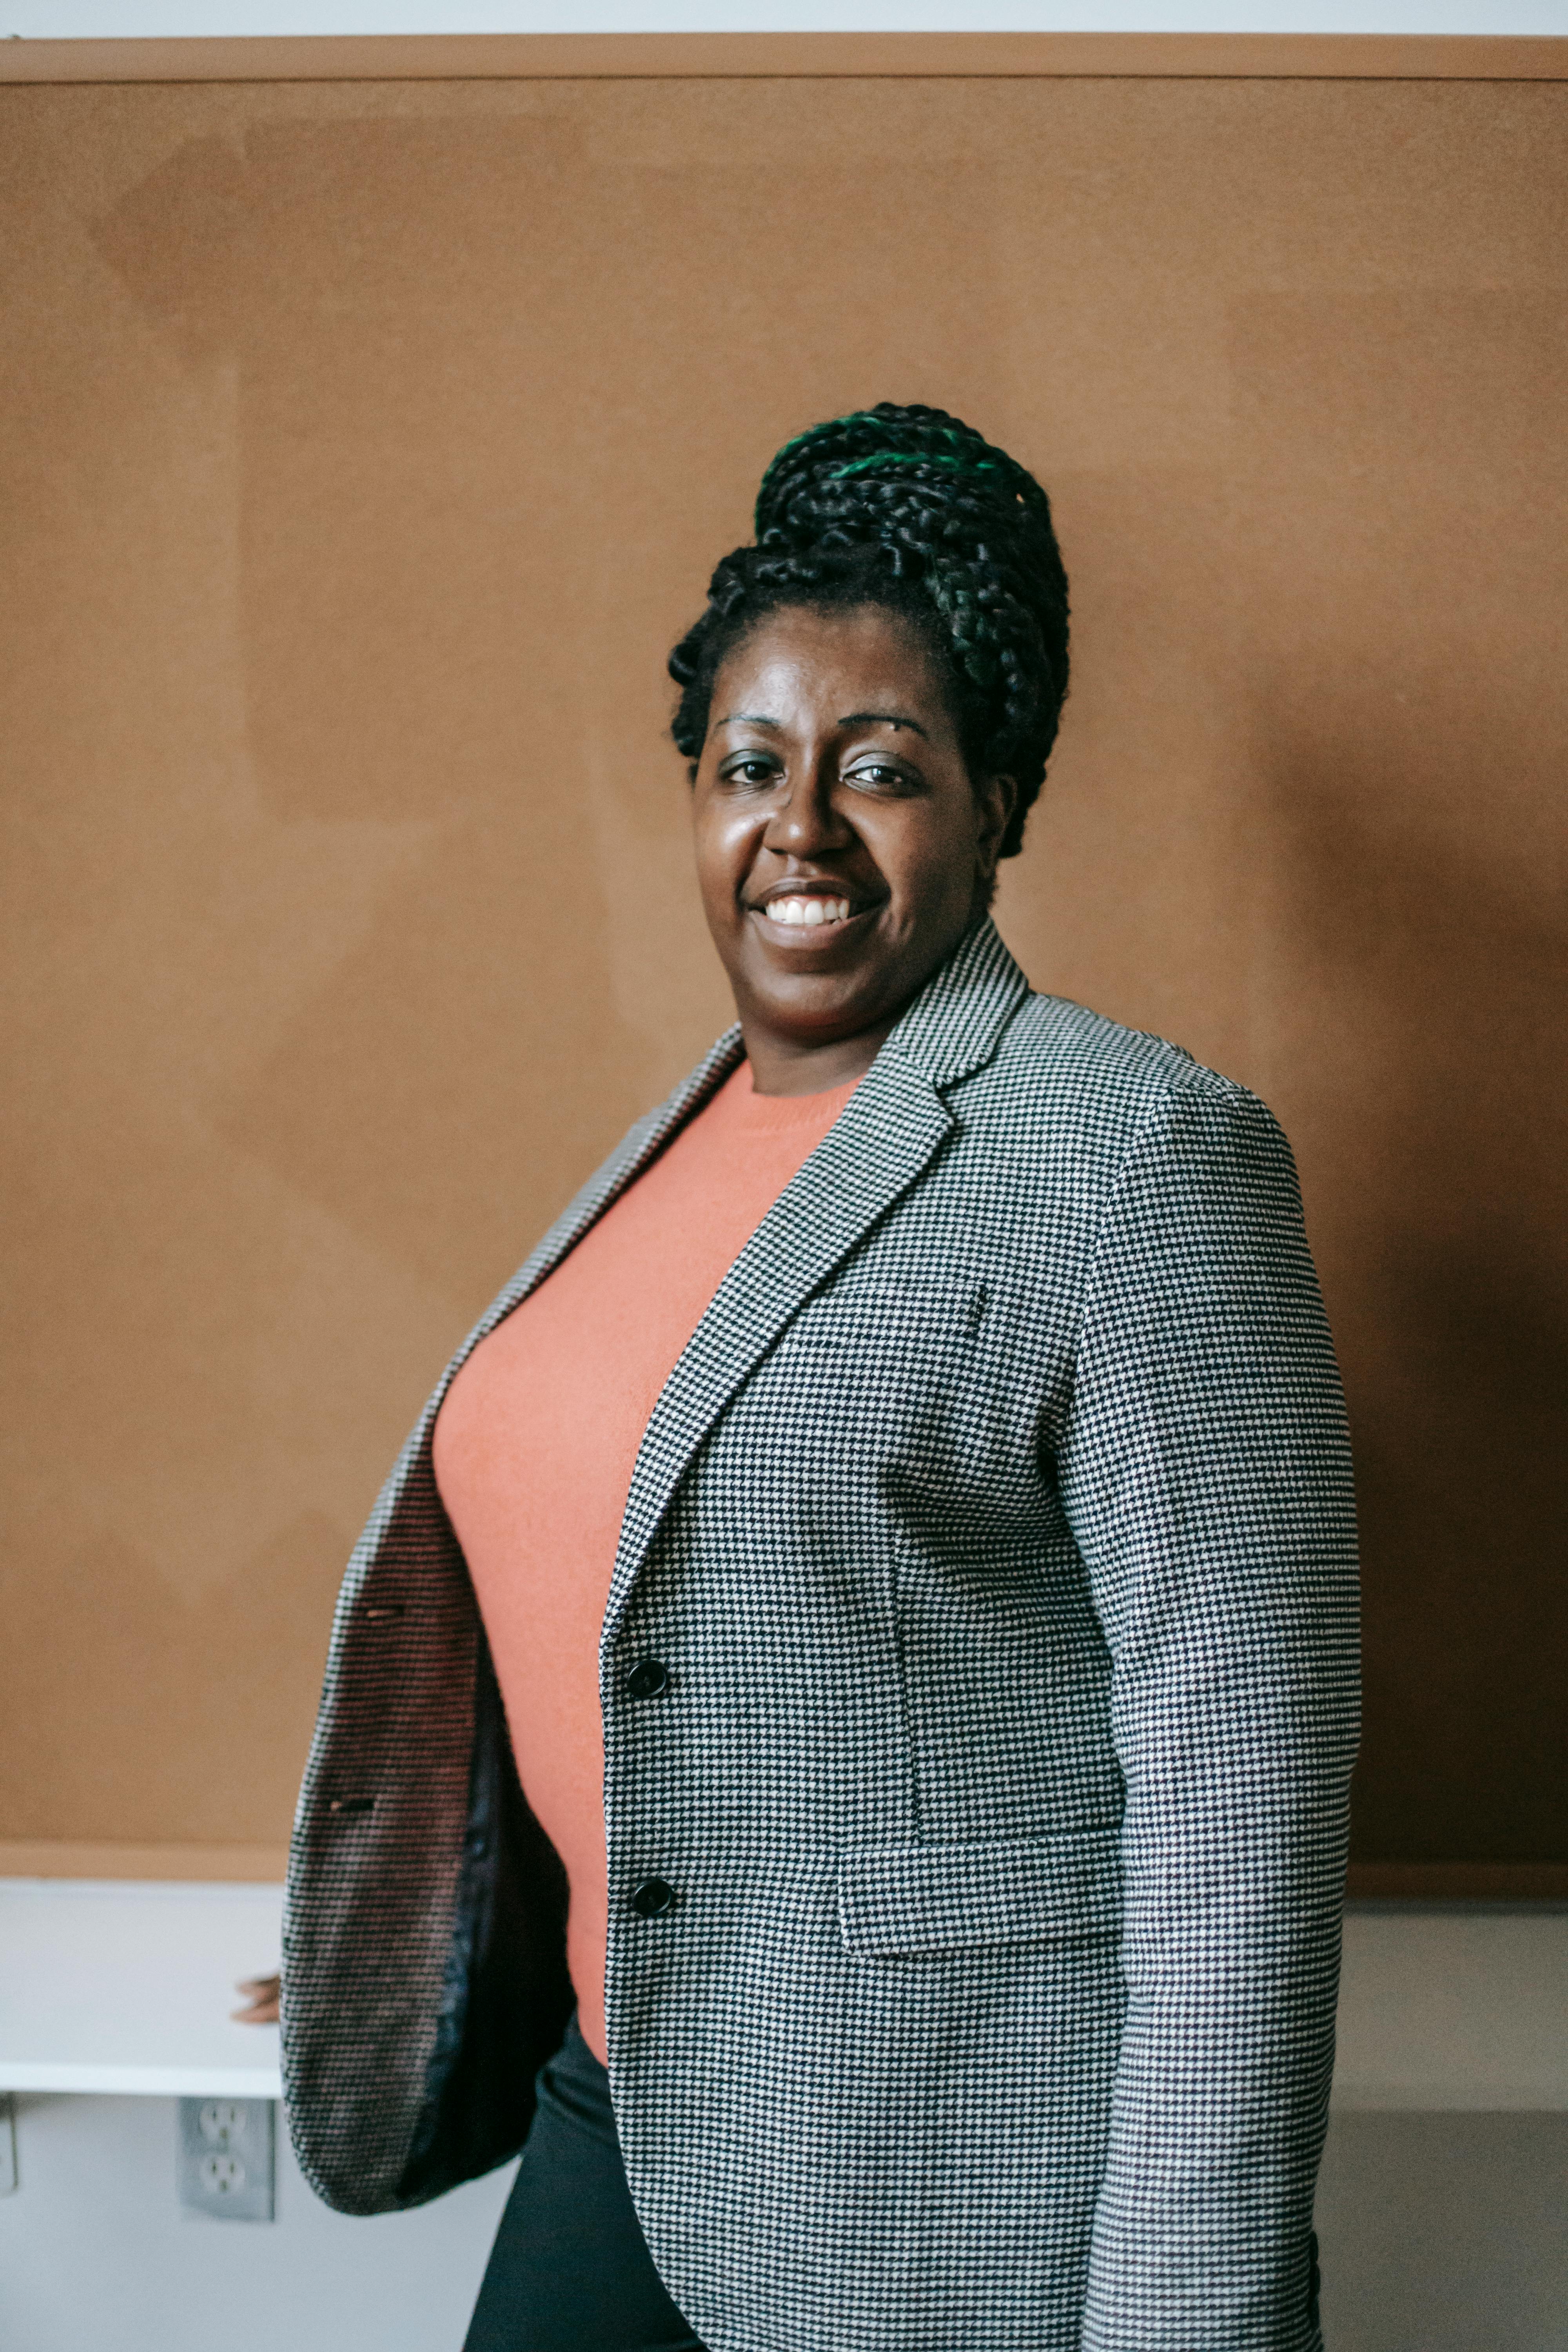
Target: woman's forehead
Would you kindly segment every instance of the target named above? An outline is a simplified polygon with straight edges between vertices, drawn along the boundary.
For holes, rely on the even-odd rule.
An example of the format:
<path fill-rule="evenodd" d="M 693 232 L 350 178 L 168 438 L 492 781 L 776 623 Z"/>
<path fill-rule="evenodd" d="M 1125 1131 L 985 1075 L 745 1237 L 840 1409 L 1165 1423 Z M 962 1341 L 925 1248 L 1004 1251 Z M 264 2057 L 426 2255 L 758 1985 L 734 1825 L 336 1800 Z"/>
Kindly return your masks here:
<path fill-rule="evenodd" d="M 873 605 L 837 610 L 790 606 L 764 616 L 726 658 L 715 681 L 712 724 L 789 725 L 803 719 L 837 724 L 881 716 L 928 736 L 947 719 L 942 679 L 917 631 L 899 615 Z"/>

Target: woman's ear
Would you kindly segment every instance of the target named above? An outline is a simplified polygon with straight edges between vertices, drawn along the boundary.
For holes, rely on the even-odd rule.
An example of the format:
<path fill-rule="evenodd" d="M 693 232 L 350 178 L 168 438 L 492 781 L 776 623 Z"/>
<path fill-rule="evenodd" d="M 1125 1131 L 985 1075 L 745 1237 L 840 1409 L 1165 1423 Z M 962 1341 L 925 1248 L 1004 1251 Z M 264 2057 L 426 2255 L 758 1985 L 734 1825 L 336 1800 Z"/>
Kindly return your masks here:
<path fill-rule="evenodd" d="M 977 792 L 980 823 L 976 844 L 977 873 L 988 887 L 994 878 L 1001 844 L 1012 817 L 1017 800 L 1017 784 L 1011 775 L 1001 774 L 988 777 Z"/>
<path fill-rule="evenodd" d="M 979 820 L 975 845 L 975 870 L 972 920 L 990 908 L 995 894 L 1000 847 L 1017 801 L 1016 781 L 1009 775 L 993 775 L 974 790 Z"/>

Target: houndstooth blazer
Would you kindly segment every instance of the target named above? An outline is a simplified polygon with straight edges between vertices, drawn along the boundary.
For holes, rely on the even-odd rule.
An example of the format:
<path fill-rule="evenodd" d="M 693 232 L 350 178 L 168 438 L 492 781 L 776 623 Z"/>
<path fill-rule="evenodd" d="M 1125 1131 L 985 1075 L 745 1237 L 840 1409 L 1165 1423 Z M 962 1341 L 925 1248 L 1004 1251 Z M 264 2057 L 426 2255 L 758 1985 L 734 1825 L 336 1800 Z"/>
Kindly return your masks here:
<path fill-rule="evenodd" d="M 602 1634 L 601 1673 L 611 1891 L 606 2018 L 617 2122 L 634 2200 L 658 2270 L 710 2352 L 1310 2352 L 1319 2345 L 1309 2227 L 1330 2082 L 1357 1662 L 1352 1500 L 1342 1400 L 1285 1140 L 1259 1101 L 1171 1045 L 1030 990 L 988 921 L 926 987 L 730 1271 L 660 1396 L 637 1455 Z M 501 2161 L 525 2136 L 533 2073 L 569 2016 L 562 1870 L 519 1790 L 468 1577 L 430 1469 L 433 1416 L 458 1362 L 546 1276 L 739 1061 L 733 1031 L 595 1174 L 459 1350 L 392 1474 L 347 1572 L 293 1847 L 284 1946 L 284 2074 L 295 2147 L 316 2189 L 344 2211 L 374 2212 L 419 2201 Z M 668 1670 L 657 1696 L 634 1696 L 628 1669 L 651 1656 Z M 650 1918 L 630 1898 L 656 1878 L 674 1899 Z"/>

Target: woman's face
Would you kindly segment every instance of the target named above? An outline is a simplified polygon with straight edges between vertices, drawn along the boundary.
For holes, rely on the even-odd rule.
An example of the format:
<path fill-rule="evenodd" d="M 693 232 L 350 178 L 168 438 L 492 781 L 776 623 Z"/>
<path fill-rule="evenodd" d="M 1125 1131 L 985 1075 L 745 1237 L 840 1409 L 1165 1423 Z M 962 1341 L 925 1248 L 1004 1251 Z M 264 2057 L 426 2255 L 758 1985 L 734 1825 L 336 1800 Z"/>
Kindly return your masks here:
<path fill-rule="evenodd" d="M 915 992 L 952 951 L 985 899 L 1014 794 L 1009 778 L 971 782 L 939 679 L 916 632 L 893 614 L 868 605 L 838 613 L 793 607 L 767 617 L 729 656 L 715 679 L 708 736 L 696 770 L 693 809 L 697 866 L 708 923 L 731 983 L 759 1084 L 771 1092 L 804 1091 L 855 1073 L 791 1071 L 805 1056 L 849 1039 L 870 1037 L 861 1067 Z"/>

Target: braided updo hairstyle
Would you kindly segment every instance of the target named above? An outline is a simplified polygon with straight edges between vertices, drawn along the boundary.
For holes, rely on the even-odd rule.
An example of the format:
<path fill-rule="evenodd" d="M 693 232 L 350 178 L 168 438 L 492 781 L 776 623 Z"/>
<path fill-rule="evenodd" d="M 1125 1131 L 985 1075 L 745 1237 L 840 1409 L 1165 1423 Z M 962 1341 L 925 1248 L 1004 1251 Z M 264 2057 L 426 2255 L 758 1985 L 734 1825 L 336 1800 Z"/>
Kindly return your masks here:
<path fill-rule="evenodd" d="M 1025 468 L 963 422 L 931 407 L 885 404 L 811 427 L 782 447 L 763 475 L 755 508 L 756 542 L 724 556 L 712 575 L 706 610 L 669 656 L 668 670 L 681 690 L 671 730 L 679 750 L 695 763 L 707 736 L 711 688 L 723 660 L 767 614 L 794 605 L 832 610 L 874 604 L 900 615 L 921 634 L 939 667 L 971 776 L 1012 775 L 1018 796 L 999 855 L 1017 854 L 1028 810 L 1039 794 L 1068 685 L 1068 592 L 1045 491 Z"/>

